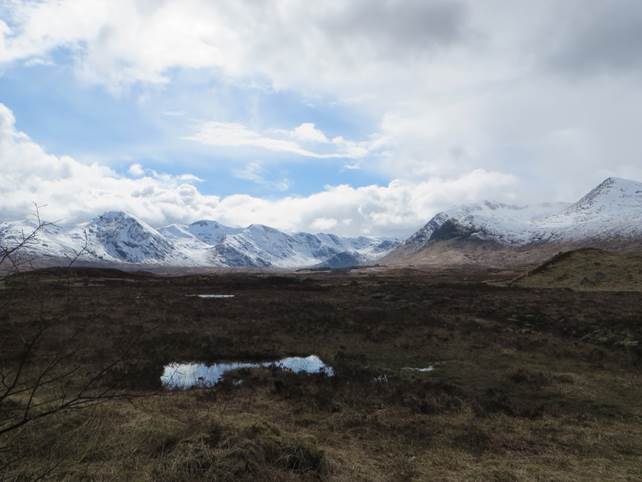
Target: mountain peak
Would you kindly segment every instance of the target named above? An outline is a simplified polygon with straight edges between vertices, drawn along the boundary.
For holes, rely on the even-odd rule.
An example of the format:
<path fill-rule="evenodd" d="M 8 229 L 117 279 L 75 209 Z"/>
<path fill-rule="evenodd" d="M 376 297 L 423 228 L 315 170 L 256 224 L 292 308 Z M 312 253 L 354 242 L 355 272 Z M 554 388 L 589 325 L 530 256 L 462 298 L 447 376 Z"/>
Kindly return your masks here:
<path fill-rule="evenodd" d="M 210 245 L 215 245 L 222 241 L 227 235 L 235 234 L 241 230 L 239 229 L 226 226 L 216 221 L 203 219 L 192 223 L 186 227 L 186 230 L 198 239 L 203 242 Z"/>
<path fill-rule="evenodd" d="M 642 184 L 642 183 L 628 179 L 619 177 L 611 176 L 605 179 L 601 184 L 609 183 L 612 184 L 623 184 L 627 185 L 636 184 Z"/>
<path fill-rule="evenodd" d="M 204 219 L 202 220 L 198 220 L 190 224 L 190 226 L 197 226 L 202 227 L 211 226 L 215 227 L 222 226 L 220 223 L 214 220 L 208 220 Z"/>
<path fill-rule="evenodd" d="M 615 208 L 621 205 L 632 205 L 642 206 L 642 183 L 636 181 L 615 177 L 608 177 L 579 200 L 568 208 L 565 212 L 581 211 L 598 207 L 602 209 Z"/>
<path fill-rule="evenodd" d="M 628 179 L 617 177 L 608 177 L 592 190 L 595 191 L 617 190 L 624 191 L 637 191 L 642 189 L 642 183 Z"/>
<path fill-rule="evenodd" d="M 107 211 L 95 217 L 98 217 L 96 218 L 112 219 L 130 217 L 134 217 L 134 216 L 124 211 L 120 210 L 110 210 L 112 211 Z"/>
<path fill-rule="evenodd" d="M 308 233 L 299 233 L 293 236 L 265 225 L 255 224 L 245 228 L 229 227 L 212 220 L 200 220 L 188 225 L 173 224 L 155 229 L 128 212 L 112 210 L 97 216 L 88 221 L 42 230 L 34 243 L 28 246 L 29 253 L 55 259 L 75 255 L 80 251 L 83 262 L 156 264 L 167 266 L 270 267 L 287 268 L 313 266 L 330 258 L 338 253 L 347 251 L 371 260 L 379 258 L 395 247 L 392 243 L 382 244 L 380 240 L 373 238 L 344 238 L 331 235 L 316 235 Z M 0 222 L 0 244 L 11 246 L 20 241 L 22 233 L 33 229 L 26 220 L 13 222 Z"/>
<path fill-rule="evenodd" d="M 431 243 L 440 241 L 491 242 L 501 246 L 521 246 L 571 242 L 585 244 L 608 240 L 627 242 L 642 237 L 642 183 L 636 181 L 614 177 L 608 177 L 574 204 L 552 203 L 528 206 L 516 206 L 485 201 L 477 204 L 458 206 L 437 214 L 423 227 L 406 240 L 400 251 L 415 252 L 430 248 Z"/>
<path fill-rule="evenodd" d="M 94 220 L 95 222 L 102 221 L 111 222 L 125 220 L 129 220 L 134 221 L 142 225 L 146 225 L 147 224 L 132 214 L 128 212 L 120 210 L 110 210 L 112 211 L 107 211 L 95 217 Z"/>
<path fill-rule="evenodd" d="M 95 217 L 91 222 L 93 224 L 97 226 L 116 225 L 127 225 L 139 230 L 149 232 L 158 235 L 157 230 L 147 223 L 136 216 L 128 212 L 120 210 L 112 210 Z M 111 229 L 116 229 L 112 227 Z"/>
<path fill-rule="evenodd" d="M 250 224 L 246 229 L 250 231 L 258 232 L 273 233 L 278 233 L 280 234 L 281 232 L 274 228 L 261 224 Z"/>

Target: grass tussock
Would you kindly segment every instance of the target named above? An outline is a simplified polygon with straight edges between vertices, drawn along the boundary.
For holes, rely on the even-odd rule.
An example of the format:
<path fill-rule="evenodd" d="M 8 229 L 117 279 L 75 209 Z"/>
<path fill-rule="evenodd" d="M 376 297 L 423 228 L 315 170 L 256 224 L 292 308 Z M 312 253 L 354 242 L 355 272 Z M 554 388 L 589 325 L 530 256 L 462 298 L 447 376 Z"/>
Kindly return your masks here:
<path fill-rule="evenodd" d="M 262 423 L 234 429 L 218 426 L 211 427 L 208 433 L 182 440 L 163 455 L 159 464 L 154 468 L 153 476 L 159 480 L 182 482 L 201 480 L 219 480 L 223 481 L 246 480 L 282 480 L 290 478 L 294 480 L 324 480 L 329 468 L 324 453 L 314 438 L 284 433 L 275 426 Z"/>

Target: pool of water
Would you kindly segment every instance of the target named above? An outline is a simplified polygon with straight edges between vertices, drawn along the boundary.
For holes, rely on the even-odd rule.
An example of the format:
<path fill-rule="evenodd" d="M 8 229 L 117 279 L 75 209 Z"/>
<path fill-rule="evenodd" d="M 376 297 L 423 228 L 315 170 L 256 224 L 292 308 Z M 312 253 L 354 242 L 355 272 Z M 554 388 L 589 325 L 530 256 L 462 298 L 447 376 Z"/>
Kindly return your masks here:
<path fill-rule="evenodd" d="M 404 370 L 420 372 L 430 372 L 434 370 L 434 366 L 431 365 L 431 366 L 421 368 L 417 367 L 407 367 L 401 368 Z"/>
<path fill-rule="evenodd" d="M 278 360 L 261 362 L 221 362 L 208 364 L 204 363 L 172 363 L 165 366 L 161 380 L 163 387 L 171 389 L 186 389 L 194 387 L 210 387 L 219 383 L 227 372 L 234 370 L 246 368 L 276 368 L 289 371 L 294 373 L 323 374 L 327 376 L 334 376 L 334 369 L 327 365 L 317 355 L 311 355 L 307 357 L 289 357 Z"/>
<path fill-rule="evenodd" d="M 216 299 L 233 298 L 236 296 L 232 294 L 191 294 L 193 295 L 188 295 L 186 296 L 192 297 L 196 297 L 206 299 Z"/>

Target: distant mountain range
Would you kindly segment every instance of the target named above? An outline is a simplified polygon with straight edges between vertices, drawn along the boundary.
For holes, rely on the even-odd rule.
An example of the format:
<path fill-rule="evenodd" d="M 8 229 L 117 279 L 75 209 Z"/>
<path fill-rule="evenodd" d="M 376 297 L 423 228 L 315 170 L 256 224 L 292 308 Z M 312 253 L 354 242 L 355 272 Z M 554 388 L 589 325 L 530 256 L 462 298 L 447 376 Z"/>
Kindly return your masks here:
<path fill-rule="evenodd" d="M 399 244 L 398 240 L 364 237 L 342 237 L 331 234 L 316 234 L 304 233 L 288 234 L 267 226 L 256 224 L 243 228 L 228 227 L 214 221 L 204 220 L 187 225 L 174 224 L 156 229 L 139 219 L 125 212 L 115 211 L 106 213 L 86 222 L 65 226 L 49 225 L 40 231 L 35 239 L 29 243 L 23 252 L 44 262 L 56 263 L 74 256 L 82 250 L 79 261 L 106 264 L 123 263 L 149 265 L 193 267 L 288 268 L 312 266 L 345 267 L 346 263 L 364 264 L 380 258 Z M 0 223 L 0 244 L 7 246 L 15 245 L 22 239 L 23 233 L 30 233 L 36 226 L 34 221 L 24 220 Z"/>
<path fill-rule="evenodd" d="M 615 250 L 630 251 L 642 251 L 642 183 L 618 178 L 608 178 L 575 203 L 548 203 L 530 206 L 512 205 L 488 202 L 459 206 L 437 214 L 424 226 L 384 258 L 382 262 L 395 265 L 424 264 L 430 265 L 465 264 L 504 265 L 539 261 L 558 251 L 583 247 L 598 247 Z"/>
<path fill-rule="evenodd" d="M 314 267 L 319 268 L 342 268 L 377 262 L 392 265 L 451 265 L 472 264 L 500 266 L 538 262 L 558 252 L 583 247 L 592 247 L 629 252 L 642 252 L 642 183 L 616 178 L 608 178 L 575 203 L 548 203 L 530 206 L 514 205 L 489 202 L 459 206 L 437 214 L 424 226 L 402 243 L 393 239 L 365 237 L 342 237 L 331 234 L 287 233 L 257 223 L 244 228 L 225 226 L 215 221 L 203 220 L 186 225 L 174 224 L 156 229 L 126 212 L 108 212 L 87 222 L 66 226 L 48 225 L 24 251 L 40 260 L 56 263 L 73 256 L 85 246 L 80 261 L 107 264 L 133 264 L 187 267 L 284 268 Z M 33 221 L 25 220 L 0 223 L 0 245 L 13 246 L 36 226 Z"/>

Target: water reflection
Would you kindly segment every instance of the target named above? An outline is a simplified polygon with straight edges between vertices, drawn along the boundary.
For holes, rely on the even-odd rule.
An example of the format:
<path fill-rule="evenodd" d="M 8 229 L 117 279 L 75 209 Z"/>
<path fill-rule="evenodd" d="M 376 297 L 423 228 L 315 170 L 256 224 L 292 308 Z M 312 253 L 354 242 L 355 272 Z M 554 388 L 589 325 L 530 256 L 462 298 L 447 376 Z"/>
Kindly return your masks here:
<path fill-rule="evenodd" d="M 294 373 L 323 374 L 334 377 L 334 370 L 314 354 L 307 357 L 289 357 L 274 361 L 260 362 L 223 362 L 211 364 L 199 363 L 173 363 L 165 366 L 161 381 L 164 387 L 172 389 L 185 389 L 195 387 L 212 387 L 221 381 L 225 373 L 234 370 L 246 368 L 273 367 L 290 371 Z"/>
<path fill-rule="evenodd" d="M 434 370 L 434 366 L 430 366 L 422 368 L 410 367 L 403 367 L 402 369 L 404 370 L 420 372 L 430 372 Z"/>
<path fill-rule="evenodd" d="M 233 298 L 236 296 L 232 294 L 193 294 L 191 295 L 186 295 L 189 297 L 195 297 L 207 299 L 216 299 Z"/>

